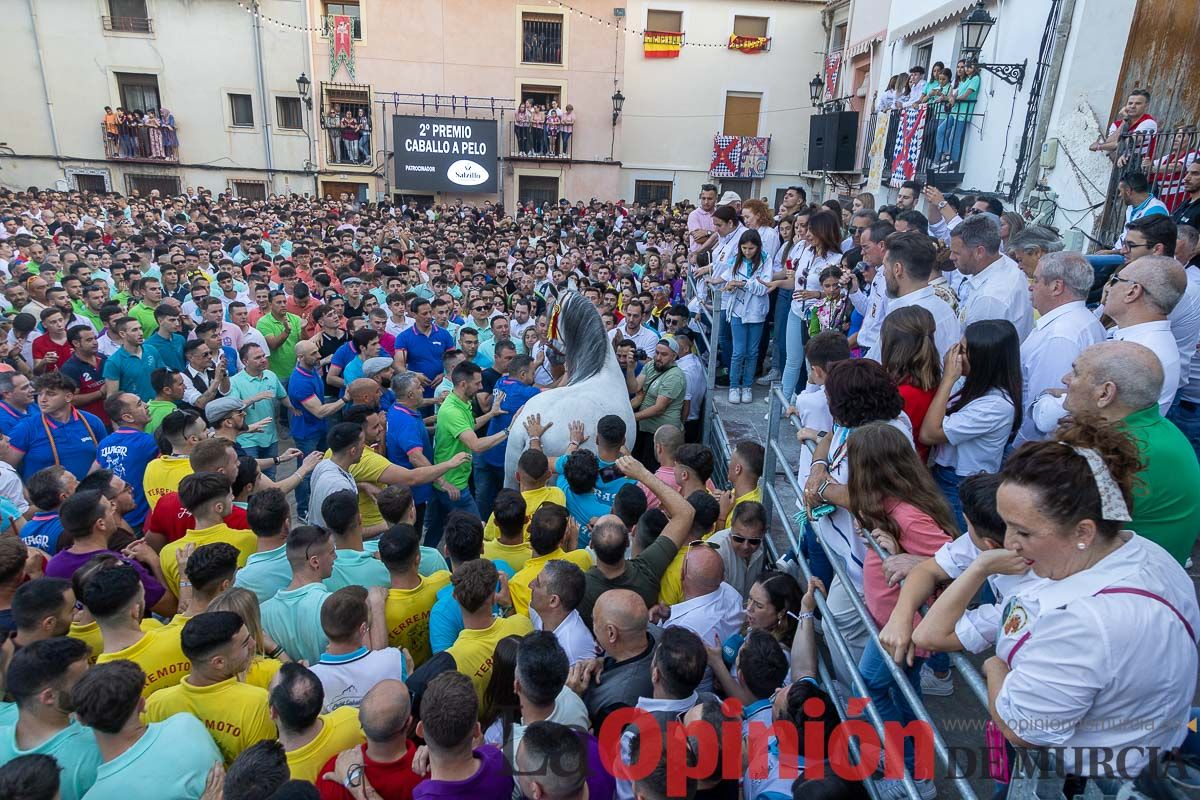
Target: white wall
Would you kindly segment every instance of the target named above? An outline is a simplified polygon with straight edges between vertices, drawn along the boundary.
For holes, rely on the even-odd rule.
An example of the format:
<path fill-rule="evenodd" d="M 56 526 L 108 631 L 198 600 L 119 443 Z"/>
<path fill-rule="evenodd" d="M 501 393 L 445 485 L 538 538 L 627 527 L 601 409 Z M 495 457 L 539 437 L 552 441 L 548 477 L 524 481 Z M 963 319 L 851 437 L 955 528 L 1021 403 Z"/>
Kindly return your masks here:
<path fill-rule="evenodd" d="M 725 43 L 732 31 L 734 14 L 770 17 L 771 51 L 752 56 L 723 48 L 684 47 L 677 59 L 645 59 L 640 38 L 629 35 L 626 43 L 623 93 L 626 97 L 618 134 L 618 158 L 623 162 L 620 195 L 632 200 L 635 180 L 675 180 L 673 198 L 696 197 L 700 183 L 707 182 L 714 135 L 722 130 L 727 90 L 762 93 L 758 134 L 772 137 L 767 177 L 756 185 L 756 195 L 773 198 L 775 189 L 793 183 L 807 164 L 808 121 L 811 114 L 808 82 L 819 69 L 826 36 L 819 17 L 823 3 L 754 1 L 732 4 L 709 0 L 635 0 L 627 6 L 627 24 L 631 29 L 644 30 L 647 9 L 683 11 L 685 42 Z"/>

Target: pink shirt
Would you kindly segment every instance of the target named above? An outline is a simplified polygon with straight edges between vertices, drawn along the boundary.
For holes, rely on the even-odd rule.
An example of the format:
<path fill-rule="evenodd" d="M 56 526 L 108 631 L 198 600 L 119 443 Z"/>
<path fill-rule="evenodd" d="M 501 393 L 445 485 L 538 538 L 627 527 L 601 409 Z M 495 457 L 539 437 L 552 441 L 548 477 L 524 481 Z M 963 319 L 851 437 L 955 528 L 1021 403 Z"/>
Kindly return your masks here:
<path fill-rule="evenodd" d="M 680 491 L 680 486 L 676 481 L 673 467 L 660 466 L 655 473 L 656 477 L 677 492 Z M 644 484 L 638 484 L 647 497 L 647 509 L 660 508 L 660 502 L 657 497 Z"/>
<path fill-rule="evenodd" d="M 899 545 L 903 553 L 931 558 L 939 548 L 950 541 L 951 537 L 925 512 L 906 502 L 890 501 L 895 504 L 888 511 L 900 530 Z M 872 548 L 868 547 L 863 568 L 863 582 L 866 605 L 876 624 L 881 627 L 887 623 L 899 597 L 900 585 L 889 586 L 882 570 L 882 563 Z M 914 615 L 914 627 L 920 616 Z"/>
<path fill-rule="evenodd" d="M 689 232 L 696 230 L 700 230 L 715 231 L 713 220 L 713 212 L 707 212 L 700 208 L 695 208 L 689 214 L 687 222 L 687 228 Z M 693 251 L 699 248 L 700 244 L 693 240 L 689 242 L 689 252 Z"/>

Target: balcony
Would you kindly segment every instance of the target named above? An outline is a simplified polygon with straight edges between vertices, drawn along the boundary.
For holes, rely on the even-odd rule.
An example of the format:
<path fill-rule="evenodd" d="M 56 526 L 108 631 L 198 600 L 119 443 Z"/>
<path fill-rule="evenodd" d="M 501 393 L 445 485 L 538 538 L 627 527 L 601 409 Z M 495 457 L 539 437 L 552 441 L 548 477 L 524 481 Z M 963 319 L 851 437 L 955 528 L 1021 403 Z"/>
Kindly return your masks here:
<path fill-rule="evenodd" d="M 963 179 L 963 164 L 970 132 L 982 130 L 984 114 L 947 111 L 944 106 L 925 106 L 923 116 L 917 107 L 888 114 L 888 129 L 884 134 L 883 147 L 880 154 L 883 183 L 896 187 L 906 180 L 919 180 L 946 190 L 958 187 Z M 880 116 L 878 112 L 869 116 L 864 139 L 861 171 L 869 176 L 873 167 L 871 150 Z M 897 139 L 904 141 L 901 153 L 897 153 Z"/>
<path fill-rule="evenodd" d="M 110 32 L 121 32 L 149 34 L 153 32 L 152 19 L 144 17 L 118 16 L 102 16 L 103 30 Z"/>
<path fill-rule="evenodd" d="M 112 136 L 101 122 L 100 132 L 105 149 L 106 160 L 138 163 L 161 164 L 179 164 L 177 131 L 173 131 L 169 134 L 162 129 L 143 126 L 118 125 L 118 134 Z"/>
<path fill-rule="evenodd" d="M 369 127 L 364 128 L 358 123 L 359 117 L 355 116 L 356 124 L 352 129 L 349 125 L 343 125 L 343 118 L 336 113 L 328 113 L 322 116 L 322 128 L 325 135 L 325 143 L 326 163 L 344 168 L 358 168 L 371 169 L 374 165 L 372 131 Z M 345 133 L 358 134 L 356 139 L 345 139 Z"/>
<path fill-rule="evenodd" d="M 1200 158 L 1200 132 L 1195 124 L 1178 127 L 1160 129 L 1152 133 L 1123 134 L 1118 140 L 1116 150 L 1109 153 L 1114 166 L 1109 179 L 1109 187 L 1097 237 L 1101 241 L 1110 243 L 1117 240 L 1124 228 L 1126 204 L 1120 200 L 1118 184 L 1122 178 L 1132 174 L 1143 174 L 1150 180 L 1150 193 L 1161 200 L 1172 213 L 1189 199 L 1182 179 L 1189 165 Z"/>
<path fill-rule="evenodd" d="M 573 133 L 565 133 L 558 129 L 556 133 L 545 127 L 535 128 L 529 125 L 519 126 L 512 121 L 509 125 L 509 158 L 552 161 L 568 161 L 572 160 Z"/>

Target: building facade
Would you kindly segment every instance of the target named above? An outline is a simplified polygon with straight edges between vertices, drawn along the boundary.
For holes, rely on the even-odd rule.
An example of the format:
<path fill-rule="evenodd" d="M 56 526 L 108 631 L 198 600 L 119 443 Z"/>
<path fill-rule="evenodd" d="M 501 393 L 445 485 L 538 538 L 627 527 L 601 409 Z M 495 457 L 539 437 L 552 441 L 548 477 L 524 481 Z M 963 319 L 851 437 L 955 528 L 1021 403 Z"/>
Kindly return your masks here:
<path fill-rule="evenodd" d="M 304 167 L 308 149 L 296 79 L 311 67 L 301 39 L 283 26 L 269 25 L 234 2 L 195 2 L 191 0 L 27 0 L 11 4 L 5 17 L 10 68 L 4 98 L 11 109 L 21 109 L 0 132 L 0 182 L 9 186 L 56 186 L 100 191 L 177 193 L 191 186 L 259 198 L 274 192 L 312 192 L 316 186 Z M 305 25 L 305 8 L 293 0 L 263 0 L 262 12 L 288 24 Z M 156 118 L 174 126 L 105 124 L 105 106 L 128 111 L 157 112 Z"/>

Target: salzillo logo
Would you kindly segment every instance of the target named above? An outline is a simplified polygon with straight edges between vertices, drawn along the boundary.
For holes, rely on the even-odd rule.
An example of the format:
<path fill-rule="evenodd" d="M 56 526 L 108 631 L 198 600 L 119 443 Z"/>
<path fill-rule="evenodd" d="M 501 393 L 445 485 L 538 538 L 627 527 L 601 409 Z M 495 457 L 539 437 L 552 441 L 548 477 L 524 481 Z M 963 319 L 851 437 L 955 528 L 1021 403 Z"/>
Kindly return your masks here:
<path fill-rule="evenodd" d="M 473 186 L 482 184 L 488 181 L 489 173 L 484 167 L 470 160 L 463 159 L 457 161 L 450 165 L 447 171 L 447 177 L 454 183 L 465 186 Z"/>

